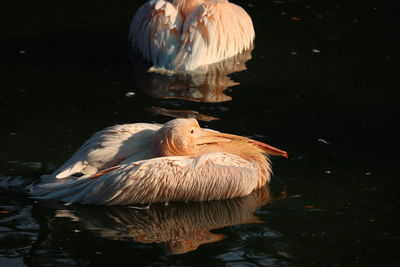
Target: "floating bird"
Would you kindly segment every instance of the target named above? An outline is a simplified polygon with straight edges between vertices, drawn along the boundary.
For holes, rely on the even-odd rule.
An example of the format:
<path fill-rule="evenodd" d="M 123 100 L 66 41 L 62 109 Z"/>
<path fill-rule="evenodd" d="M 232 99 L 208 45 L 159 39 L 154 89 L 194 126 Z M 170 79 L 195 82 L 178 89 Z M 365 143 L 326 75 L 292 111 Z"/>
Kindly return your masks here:
<path fill-rule="evenodd" d="M 160 69 L 190 71 L 196 70 L 200 67 L 208 65 L 236 55 L 252 47 L 255 36 L 252 20 L 245 10 L 238 6 L 225 0 L 150 0 L 139 8 L 132 21 L 130 31 L 130 44 L 133 50 L 138 52 L 145 60 L 153 64 L 153 69 Z"/>
<path fill-rule="evenodd" d="M 201 201 L 234 198 L 248 195 L 254 190 L 262 187 L 270 180 L 271 166 L 266 154 L 288 157 L 286 152 L 261 142 L 244 137 L 201 128 L 195 119 L 181 119 L 172 120 L 163 125 L 157 124 L 138 123 L 113 126 L 97 133 L 88 140 L 68 161 L 52 174 L 43 176 L 40 182 L 31 186 L 31 193 L 34 198 L 45 200 L 56 200 L 71 203 L 106 205 L 165 202 L 174 201 Z"/>

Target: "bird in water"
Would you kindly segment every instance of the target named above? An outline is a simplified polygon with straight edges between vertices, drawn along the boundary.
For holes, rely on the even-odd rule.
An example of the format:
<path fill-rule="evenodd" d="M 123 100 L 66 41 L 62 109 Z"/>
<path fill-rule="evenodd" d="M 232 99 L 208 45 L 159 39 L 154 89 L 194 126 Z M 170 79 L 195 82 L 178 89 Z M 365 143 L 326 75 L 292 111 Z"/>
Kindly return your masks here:
<path fill-rule="evenodd" d="M 228 134 L 200 127 L 196 119 L 173 119 L 165 124 L 138 123 L 113 126 L 94 134 L 70 159 L 52 174 L 42 176 L 40 181 L 30 187 L 31 195 L 35 198 L 45 200 L 55 200 L 71 203 L 93 204 L 98 205 L 137 204 L 177 201 L 198 201 L 226 199 L 249 195 L 253 190 L 263 187 L 270 179 L 271 167 L 268 155 L 288 156 L 286 152 L 264 143 L 236 135 Z"/>
<path fill-rule="evenodd" d="M 152 64 L 154 69 L 163 69 L 175 71 L 195 71 L 200 67 L 215 63 L 234 56 L 244 51 L 252 48 L 255 35 L 251 18 L 243 8 L 226 0 L 149 0 L 139 8 L 132 21 L 130 31 L 130 44 L 132 49 L 140 54 L 144 59 Z"/>

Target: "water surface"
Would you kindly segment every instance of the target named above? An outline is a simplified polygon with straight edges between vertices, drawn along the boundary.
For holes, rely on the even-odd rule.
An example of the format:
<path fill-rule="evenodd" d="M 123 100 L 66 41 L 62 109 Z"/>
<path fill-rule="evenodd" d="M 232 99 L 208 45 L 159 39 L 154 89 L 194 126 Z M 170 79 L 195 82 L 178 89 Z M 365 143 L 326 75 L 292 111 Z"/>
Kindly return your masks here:
<path fill-rule="evenodd" d="M 399 17 L 391 1 L 268 1 L 233 1 L 246 9 L 253 19 L 257 35 L 254 51 L 242 70 L 222 79 L 223 83 L 211 83 L 205 78 L 193 81 L 187 79 L 172 90 L 164 90 L 160 84 L 170 86 L 167 81 L 146 77 L 130 62 L 127 39 L 130 20 L 135 11 L 144 1 L 43 1 L 5 0 L 0 3 L 0 69 L 2 74 L 0 89 L 0 174 L 3 181 L 7 178 L 33 180 L 59 166 L 93 133 L 114 124 L 141 122 L 165 122 L 173 117 L 198 116 L 203 126 L 226 132 L 248 136 L 288 151 L 290 159 L 273 158 L 274 174 L 270 188 L 258 204 L 257 197 L 211 203 L 182 203 L 154 207 L 150 210 L 137 210 L 126 207 L 84 207 L 37 203 L 18 194 L 0 191 L 0 265 L 63 266 L 137 265 L 142 266 L 400 266 L 399 185 L 397 170 L 399 142 L 398 119 L 399 62 Z M 189 231 L 184 226 L 194 218 L 198 224 L 191 223 Z"/>

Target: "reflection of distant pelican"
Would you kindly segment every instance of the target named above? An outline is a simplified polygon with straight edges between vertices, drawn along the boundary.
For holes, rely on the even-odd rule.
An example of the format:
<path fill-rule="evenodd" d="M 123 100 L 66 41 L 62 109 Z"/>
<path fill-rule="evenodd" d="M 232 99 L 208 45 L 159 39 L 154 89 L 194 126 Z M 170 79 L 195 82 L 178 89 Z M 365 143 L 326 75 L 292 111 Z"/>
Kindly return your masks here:
<path fill-rule="evenodd" d="M 149 111 L 153 113 L 158 115 L 162 115 L 177 118 L 194 118 L 201 121 L 212 121 L 220 119 L 218 118 L 202 114 L 196 111 L 190 110 L 170 110 L 158 107 L 152 107 L 147 109 Z"/>
<path fill-rule="evenodd" d="M 231 97 L 224 94 L 223 91 L 230 87 L 238 84 L 230 79 L 229 74 L 241 71 L 246 69 L 245 63 L 251 58 L 251 54 L 252 48 L 234 57 L 228 59 L 208 66 L 204 71 L 194 72 L 176 72 L 173 74 L 168 74 L 148 71 L 148 66 L 137 58 L 132 59 L 135 69 L 136 77 L 136 87 L 152 97 L 166 99 L 180 99 L 190 101 L 199 102 L 216 103 L 230 101 Z"/>
<path fill-rule="evenodd" d="M 180 254 L 195 250 L 201 245 L 216 242 L 224 239 L 224 235 L 210 232 L 210 230 L 238 224 L 258 223 L 261 222 L 253 213 L 259 209 L 267 203 L 271 201 L 270 193 L 266 186 L 246 197 L 220 201 L 182 203 L 171 203 L 167 206 L 161 204 L 153 205 L 147 210 L 140 210 L 130 207 L 102 207 L 70 206 L 67 211 L 64 207 L 56 212 L 55 217 L 67 217 L 74 221 L 80 221 L 84 229 L 94 230 L 101 236 L 108 239 L 117 240 L 126 240 L 130 238 L 141 243 L 158 243 L 163 244 L 169 253 Z"/>

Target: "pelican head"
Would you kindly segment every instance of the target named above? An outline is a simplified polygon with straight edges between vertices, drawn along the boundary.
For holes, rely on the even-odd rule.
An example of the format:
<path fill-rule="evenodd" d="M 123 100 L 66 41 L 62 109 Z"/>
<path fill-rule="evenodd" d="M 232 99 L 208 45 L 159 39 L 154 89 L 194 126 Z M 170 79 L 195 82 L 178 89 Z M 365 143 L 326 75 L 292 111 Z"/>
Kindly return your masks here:
<path fill-rule="evenodd" d="M 265 154 L 282 156 L 287 157 L 287 152 L 281 150 L 264 143 L 241 136 L 223 133 L 208 129 L 201 128 L 196 119 L 191 118 L 187 119 L 180 118 L 168 122 L 158 131 L 156 142 L 158 143 L 159 151 L 162 156 L 197 156 L 208 153 L 217 152 L 225 152 L 230 153 L 251 161 L 265 161 Z"/>

